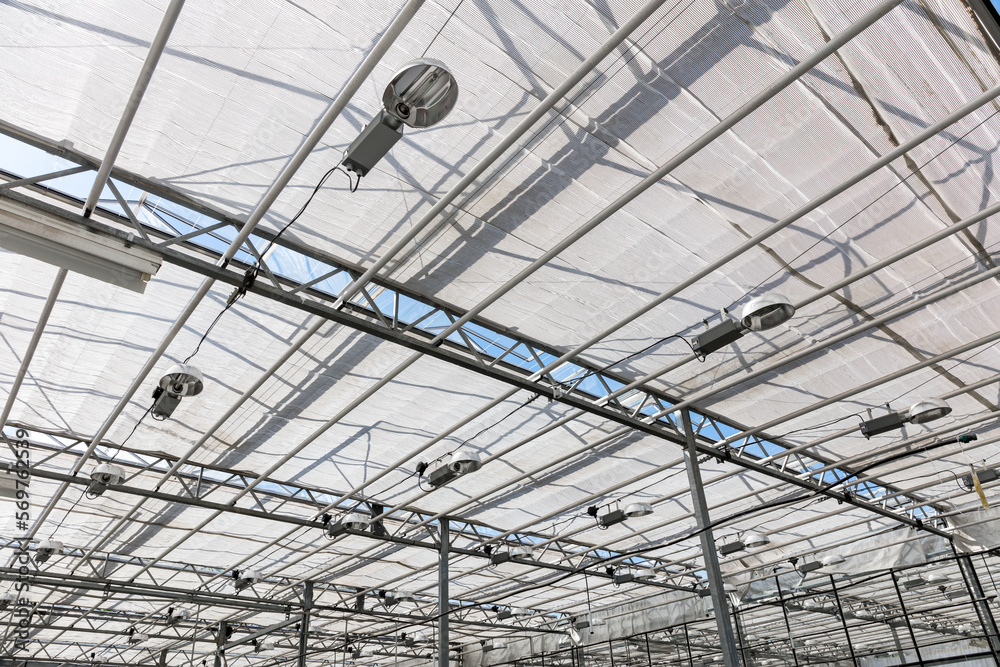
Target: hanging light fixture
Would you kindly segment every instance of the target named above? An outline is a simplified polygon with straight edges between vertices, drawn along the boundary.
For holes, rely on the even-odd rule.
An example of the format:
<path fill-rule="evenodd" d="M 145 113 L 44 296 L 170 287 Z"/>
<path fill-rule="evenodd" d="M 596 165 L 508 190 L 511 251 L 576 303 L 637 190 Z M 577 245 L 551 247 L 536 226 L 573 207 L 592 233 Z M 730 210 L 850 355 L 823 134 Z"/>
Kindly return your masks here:
<path fill-rule="evenodd" d="M 457 82 L 444 63 L 428 58 L 420 58 L 405 64 L 394 76 L 386 87 L 382 97 L 383 109 L 364 129 L 345 151 L 342 162 L 345 169 L 357 173 L 359 177 L 364 177 L 393 146 L 403 134 L 403 124 L 412 128 L 427 128 L 443 120 L 456 105 L 459 90 Z"/>
<path fill-rule="evenodd" d="M 485 641 L 483 647 L 484 652 L 488 652 L 507 648 L 506 642 L 502 639 L 491 639 Z"/>
<path fill-rule="evenodd" d="M 779 294 L 767 294 L 752 299 L 743 307 L 739 321 L 729 318 L 724 310 L 722 314 L 723 321 L 693 338 L 692 345 L 695 354 L 702 358 L 711 353 L 729 345 L 742 337 L 749 331 L 763 331 L 774 328 L 787 321 L 795 314 L 795 308 L 787 298 Z"/>
<path fill-rule="evenodd" d="M 185 364 L 175 364 L 169 368 L 161 378 L 153 394 L 154 403 L 150 413 L 154 419 L 163 420 L 168 419 L 184 397 L 200 394 L 204 388 L 203 374 L 196 366 Z"/>
<path fill-rule="evenodd" d="M 340 520 L 328 526 L 326 532 L 328 537 L 334 538 L 352 531 L 364 531 L 368 526 L 370 521 L 368 517 L 359 513 L 349 513 Z"/>
<path fill-rule="evenodd" d="M 944 400 L 933 398 L 920 401 L 911 406 L 907 412 L 908 422 L 915 424 L 921 424 L 943 418 L 952 412 L 952 409 Z"/>
<path fill-rule="evenodd" d="M 902 428 L 906 423 L 923 424 L 946 416 L 951 413 L 952 409 L 944 400 L 935 398 L 921 400 L 914 404 L 906 412 L 894 412 L 862 422 L 861 433 L 867 438 L 883 433 Z"/>
<path fill-rule="evenodd" d="M 757 548 L 765 546 L 769 544 L 769 539 L 765 534 L 754 532 L 748 532 L 743 535 L 742 541 L 747 548 Z"/>
<path fill-rule="evenodd" d="M 237 571 L 233 571 L 233 584 L 236 591 L 239 592 L 256 584 L 261 582 L 264 578 L 261 572 L 254 570 Z"/>
<path fill-rule="evenodd" d="M 482 467 L 481 456 L 476 452 L 469 449 L 460 449 L 451 454 L 448 464 L 441 464 L 427 473 L 427 481 L 433 488 L 438 488 L 462 476 L 478 470 Z M 428 464 L 421 463 L 417 470 L 421 475 L 428 469 Z"/>
<path fill-rule="evenodd" d="M 620 509 L 613 510 L 598 516 L 599 506 L 590 506 L 586 512 L 595 518 L 600 528 L 605 528 L 622 522 L 629 518 L 634 518 L 646 516 L 653 514 L 653 508 L 651 504 L 646 502 L 633 502 L 626 505 L 624 510 Z"/>
<path fill-rule="evenodd" d="M 403 633 L 404 644 L 409 647 L 416 646 L 414 645 L 427 643 L 427 636 L 421 631 L 416 631 L 412 633 Z"/>
<path fill-rule="evenodd" d="M 795 312 L 795 308 L 787 298 L 780 294 L 766 294 L 750 300 L 742 310 L 740 322 L 745 329 L 756 332 L 768 330 L 776 327 L 791 319 Z"/>
<path fill-rule="evenodd" d="M 38 563 L 44 563 L 53 555 L 61 553 L 63 546 L 62 542 L 50 538 L 39 541 L 35 555 L 35 561 Z"/>
<path fill-rule="evenodd" d="M 92 496 L 98 496 L 102 495 L 109 485 L 120 485 L 124 480 L 124 470 L 120 465 L 105 462 L 98 465 L 91 473 L 91 482 L 88 487 L 88 493 Z"/>
<path fill-rule="evenodd" d="M 718 546 L 718 551 L 719 555 L 725 556 L 745 550 L 747 545 L 743 540 L 737 539 L 735 540 L 727 541 Z"/>

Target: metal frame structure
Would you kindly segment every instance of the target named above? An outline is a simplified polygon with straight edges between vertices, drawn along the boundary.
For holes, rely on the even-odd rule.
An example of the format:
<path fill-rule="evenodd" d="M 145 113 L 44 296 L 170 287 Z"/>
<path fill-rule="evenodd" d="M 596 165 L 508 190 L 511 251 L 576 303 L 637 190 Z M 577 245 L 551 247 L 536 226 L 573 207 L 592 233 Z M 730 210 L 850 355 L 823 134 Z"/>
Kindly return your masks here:
<path fill-rule="evenodd" d="M 737 626 L 765 627 L 775 615 L 786 619 L 794 613 L 796 625 L 784 621 L 785 638 L 775 633 L 765 637 L 740 633 L 739 651 L 743 657 L 740 665 L 869 664 L 864 660 L 897 659 L 901 665 L 930 665 L 998 658 L 991 644 L 996 635 L 990 602 L 997 597 L 991 594 L 988 600 L 964 585 L 963 572 L 992 571 L 1000 565 L 995 555 L 982 556 L 982 565 L 975 567 L 966 555 L 944 555 L 921 567 L 853 577 L 826 577 L 828 584 L 819 580 L 790 596 L 783 594 L 779 579 L 788 575 L 772 575 L 759 581 L 773 585 L 767 595 L 746 595 L 732 614 Z M 687 665 L 722 663 L 725 652 L 709 620 L 689 622 L 600 643 L 585 645 L 583 665 Z M 926 569 L 948 573 L 956 579 L 923 602 L 919 599 L 922 587 L 903 588 L 898 582 Z M 572 654 L 580 649 L 565 649 L 504 663 L 521 666 L 578 665 Z M 964 645 L 950 658 L 920 658 L 920 650 L 951 642 Z M 961 628 L 947 615 L 959 609 L 971 623 Z M 835 640 L 836 627 L 850 650 L 845 654 L 831 646 Z M 976 608 L 989 609 L 990 615 L 981 618 Z M 945 592 L 959 582 L 954 595 Z M 906 643 L 899 634 L 900 629 L 910 638 Z M 854 647 L 860 640 L 863 650 Z"/>
<path fill-rule="evenodd" d="M 297 284 L 284 276 L 278 276 L 278 287 L 256 284 L 251 291 L 279 302 L 380 337 L 504 381 L 515 386 L 567 403 L 581 411 L 612 419 L 628 427 L 665 437 L 679 444 L 678 428 L 672 417 L 677 401 L 657 391 L 642 389 L 621 390 L 630 385 L 626 379 L 581 363 L 570 364 L 565 379 L 548 373 L 536 380 L 531 379 L 556 352 L 535 342 L 499 331 L 495 325 L 473 321 L 449 337 L 443 350 L 427 340 L 442 328 L 447 328 L 464 317 L 452 309 L 432 304 L 398 288 L 375 283 L 361 290 L 348 309 L 334 310 L 323 302 L 334 298 L 307 286 L 318 279 Z M 709 413 L 696 412 L 694 422 L 702 453 L 725 458 L 749 469 L 804 488 L 821 488 L 826 482 L 852 479 L 852 473 L 812 454 L 806 454 L 776 439 L 733 424 Z M 883 510 L 909 504 L 904 520 L 913 525 L 934 515 L 932 507 L 916 506 L 890 486 L 866 479 L 848 501 Z M 240 273 L 214 268 L 192 256 L 174 252 L 168 246 L 176 242 L 168 237 L 156 244 L 132 238 L 131 243 L 161 252 L 164 260 L 236 286 L 242 283 Z M 318 254 L 281 241 L 284 249 L 334 267 L 323 271 L 321 283 L 342 272 L 353 278 L 357 272 L 333 264 L 329 258 L 319 259 Z M 95 232 L 126 239 L 127 234 L 79 218 L 76 222 Z M 407 322 L 399 317 L 400 301 L 420 305 L 419 315 Z M 196 237 L 217 230 L 215 223 L 196 235 L 188 231 L 184 243 L 197 246 Z M 142 200 L 142 206 L 150 207 L 149 197 L 141 194 L 138 200 L 124 202 L 126 209 Z M 306 289 L 317 301 L 302 301 L 294 295 Z M 51 207 L 50 212 L 70 221 L 72 216 Z M 148 236 L 163 232 L 151 226 L 143 230 Z M 262 243 L 268 242 L 274 237 L 261 232 Z M 16 201 L 27 202 L 13 194 L 2 195 Z M 711 448 L 713 442 L 724 442 L 723 448 Z"/>
<path fill-rule="evenodd" d="M 522 337 L 478 317 L 483 310 L 898 5 L 901 0 L 885 0 L 661 166 L 475 306 L 465 312 L 431 301 L 377 276 L 379 272 L 544 115 L 663 4 L 652 0 L 620 28 L 397 242 L 365 271 L 255 228 L 422 2 L 413 0 L 406 5 L 245 223 L 240 223 L 113 166 L 184 0 L 171 2 L 106 155 L 100 163 L 6 125 L 0 131 L 79 165 L 41 175 L 12 174 L 0 188 L 1 201 L 118 241 L 160 253 L 164 260 L 205 279 L 95 437 L 35 446 L 51 453 L 45 462 L 65 462 L 69 475 L 35 465 L 33 476 L 61 483 L 38 525 L 48 518 L 67 489 L 91 483 L 79 473 L 91 458 L 101 462 L 107 432 L 215 281 L 241 286 L 253 261 L 271 284 L 256 283 L 248 291 L 273 302 L 410 349 L 414 354 L 351 404 L 346 414 L 424 355 L 505 383 L 514 389 L 489 405 L 493 407 L 520 390 L 565 404 L 574 411 L 554 423 L 553 429 L 586 415 L 621 427 L 601 442 L 635 431 L 683 447 L 700 541 L 725 665 L 735 667 L 761 651 L 749 645 L 745 609 L 734 609 L 732 628 L 698 458 L 704 456 L 733 465 L 736 474 L 752 473 L 800 491 L 787 500 L 788 504 L 826 497 L 876 518 L 948 539 L 945 505 L 886 483 L 809 451 L 816 442 L 799 447 L 764 434 L 768 428 L 859 392 L 860 386 L 776 421 L 748 429 L 698 408 L 698 402 L 747 379 L 734 379 L 688 397 L 672 397 L 644 385 L 694 356 L 636 380 L 577 358 L 587 348 L 843 192 L 999 94 L 996 86 L 853 176 L 713 262 L 569 353 Z M 560 624 L 575 622 L 569 613 L 552 612 L 536 624 L 497 624 L 485 603 L 456 600 L 449 593 L 450 558 L 492 560 L 487 547 L 503 543 L 542 544 L 559 562 L 514 561 L 542 583 L 551 572 L 617 581 L 613 567 L 639 565 L 667 571 L 688 559 L 645 556 L 518 529 L 505 531 L 443 512 L 432 513 L 407 505 L 387 508 L 358 489 L 336 492 L 303 487 L 270 477 L 280 464 L 255 474 L 190 463 L 187 455 L 166 458 L 127 448 L 130 477 L 159 475 L 155 491 L 128 483 L 107 485 L 110 491 L 150 499 L 324 531 L 331 511 L 363 508 L 372 521 L 370 530 L 343 530 L 339 535 L 436 552 L 439 584 L 435 603 L 412 614 L 365 609 L 366 595 L 378 591 L 278 576 L 267 577 L 268 595 L 240 596 L 223 592 L 225 572 L 171 562 L 164 557 L 146 559 L 89 549 L 59 556 L 77 561 L 70 574 L 37 572 L 33 584 L 53 591 L 70 587 L 86 597 L 121 595 L 235 611 L 222 619 L 188 624 L 187 634 L 157 611 L 141 618 L 98 606 L 36 604 L 31 613 L 42 618 L 59 613 L 87 623 L 86 632 L 116 636 L 140 623 L 173 627 L 155 637 L 177 642 L 158 654 L 162 666 L 171 648 L 208 644 L 216 666 L 222 666 L 225 653 L 269 631 L 296 637 L 293 655 L 266 664 L 294 661 L 303 667 L 311 655 L 337 652 L 372 635 L 345 635 L 329 628 L 351 614 L 391 624 L 378 638 L 385 642 L 398 627 L 414 623 L 437 626 L 438 665 L 448 667 L 452 647 L 450 629 L 486 627 L 540 635 L 561 634 Z M 970 556 L 954 556 L 991 655 L 998 660 L 1000 640 L 988 601 Z M 928 610 L 908 608 L 897 572 L 889 574 L 898 606 L 886 605 L 879 622 L 892 629 L 903 618 L 918 665 L 936 664 L 921 656 L 918 633 L 949 634 L 911 619 Z M 844 331 L 831 339 L 837 343 L 999 275 L 997 267 L 884 313 L 874 321 Z M 801 664 L 788 613 L 802 611 L 801 597 L 828 595 L 814 584 L 785 598 L 778 579 L 789 571 L 773 575 L 778 600 L 761 601 L 760 608 L 779 607 L 789 635 L 790 661 Z M 851 661 L 858 664 L 845 607 L 859 602 L 846 591 L 855 584 L 828 578 L 835 610 L 821 610 L 845 633 Z M 3 414 L 5 422 L 66 274 L 63 270 L 55 282 Z M 310 260 L 318 272 L 305 276 L 285 273 L 261 254 L 261 245 L 274 241 L 279 251 Z M 98 172 L 86 200 L 39 184 L 87 170 Z M 905 368 L 873 386 L 1000 340 L 997 333 Z M 908 249 L 914 252 L 1000 212 L 997 204 Z M 241 613 L 292 614 L 299 613 L 295 632 L 288 631 L 290 619 L 267 627 L 240 621 Z M 49 651 L 60 646 L 58 637 L 44 644 L 31 664 L 85 664 Z M 752 378 L 813 354 L 831 340 L 752 371 Z M 671 582 L 644 582 L 646 588 L 693 595 L 696 587 Z M 114 650 L 128 665 L 155 658 L 134 647 Z M 200 583 L 195 591 L 168 586 L 173 575 L 195 575 Z M 110 565 L 138 568 L 126 582 L 106 576 Z M 57 205 L 12 191 L 17 187 L 54 197 Z M 688 663 L 694 667 L 690 628 L 683 624 Z M 98 200 L 106 182 L 115 199 L 102 209 Z M 7 549 L 31 550 L 30 538 L 7 542 Z M 851 278 L 866 276 L 895 260 L 888 258 Z M 186 218 L 189 212 L 212 217 L 206 226 Z M 813 300 L 851 283 L 850 278 L 817 293 Z M 644 633 L 647 662 L 654 665 L 649 633 Z M 16 579 L 17 568 L 0 568 L 0 578 Z M 238 627 L 250 636 L 229 643 L 230 633 Z M 139 194 L 125 198 L 119 185 L 138 188 Z M 165 483 L 180 485 L 184 493 L 161 491 Z M 616 645 L 610 640 L 608 656 L 614 666 Z M 580 652 L 573 650 L 569 662 L 580 666 Z M 591 570 L 598 563 L 612 563 L 606 572 Z M 82 204 L 83 216 L 62 207 Z M 80 627 L 51 625 L 52 629 L 81 631 Z M 682 565 L 679 575 L 698 577 Z M 586 660 L 602 665 L 599 652 Z"/>

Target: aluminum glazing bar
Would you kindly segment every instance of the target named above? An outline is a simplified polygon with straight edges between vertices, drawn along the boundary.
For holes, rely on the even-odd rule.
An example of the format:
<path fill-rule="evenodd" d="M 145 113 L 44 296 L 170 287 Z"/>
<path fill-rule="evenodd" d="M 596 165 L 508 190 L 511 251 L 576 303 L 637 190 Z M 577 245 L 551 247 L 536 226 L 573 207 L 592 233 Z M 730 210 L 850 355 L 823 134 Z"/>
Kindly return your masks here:
<path fill-rule="evenodd" d="M 367 55 L 357 70 L 321 118 L 263 198 L 216 264 L 224 268 L 244 243 L 299 168 L 317 145 L 348 102 L 419 9 L 424 0 L 409 0 Z M 92 439 L 86 456 L 72 472 L 78 473 L 96 445 L 100 442 L 162 356 L 166 349 L 216 281 L 209 276 L 202 284 L 177 318 L 124 395 Z M 65 484 L 55 495 L 52 502 L 43 512 L 30 531 L 33 536 L 44 522 L 54 505 L 66 490 Z M 106 159 L 102 166 L 110 172 L 111 166 Z M 181 5 L 180 0 L 173 0 Z"/>
<path fill-rule="evenodd" d="M 435 342 L 443 341 L 450 334 L 469 321 L 567 248 L 591 231 L 727 131 L 771 99 L 899 4 L 903 0 L 883 0 L 854 23 L 823 46 L 768 86 L 736 111 L 715 126 L 592 218 L 570 235 L 546 252 L 502 286 L 497 289 L 435 338 Z M 718 260 L 695 275 L 707 274 L 722 264 Z M 560 358 L 538 373 L 543 373 L 564 359 Z M 740 246 L 745 246 L 752 241 L 757 242 L 755 237 Z M 652 308 L 657 304 L 655 299 L 648 307 Z"/>
<path fill-rule="evenodd" d="M 498 159 L 505 153 L 580 82 L 599 65 L 601 61 L 617 48 L 657 10 L 663 5 L 665 0 L 649 0 L 642 8 L 617 30 L 565 80 L 548 94 L 543 100 L 454 186 L 418 221 L 358 278 L 346 286 L 339 294 L 333 308 L 340 308 L 357 293 L 393 258 L 400 252 L 422 231 L 426 228 L 465 190 L 470 186 Z"/>
<path fill-rule="evenodd" d="M 59 268 L 37 321 L 31 338 L 22 358 L 21 362 L 0 416 L 0 427 L 5 426 L 10 415 L 20 389 L 40 340 L 68 273 L 67 269 Z"/>
<path fill-rule="evenodd" d="M 183 6 L 185 0 L 171 0 L 168 5 L 145 59 L 126 105 L 99 169 L 91 190 L 83 207 L 83 217 L 90 217 L 106 183 L 150 81 Z"/>

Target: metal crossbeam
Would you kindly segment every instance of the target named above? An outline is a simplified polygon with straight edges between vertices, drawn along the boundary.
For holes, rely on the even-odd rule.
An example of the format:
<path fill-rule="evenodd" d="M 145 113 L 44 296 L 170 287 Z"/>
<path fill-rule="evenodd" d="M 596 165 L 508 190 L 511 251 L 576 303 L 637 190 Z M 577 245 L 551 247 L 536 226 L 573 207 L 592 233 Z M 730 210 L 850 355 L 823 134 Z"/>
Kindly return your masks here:
<path fill-rule="evenodd" d="M 679 433 L 667 412 L 677 399 L 643 386 L 616 397 L 615 392 L 630 380 L 577 360 L 560 365 L 557 378 L 549 372 L 533 384 L 538 392 L 553 396 L 577 395 L 585 406 L 609 404 L 636 422 L 660 413 L 654 420 L 668 432 Z M 383 280 L 368 281 L 348 303 L 350 310 L 397 334 L 422 333 L 433 336 L 462 317 L 461 312 Z M 502 368 L 530 376 L 562 353 L 554 348 L 510 333 L 504 328 L 482 319 L 473 319 L 448 338 L 448 348 L 465 352 L 482 369 Z M 111 177 L 143 192 L 135 202 L 155 215 L 167 214 L 192 230 L 183 234 L 191 246 L 215 258 L 207 244 L 198 244 L 197 236 L 227 224 L 239 229 L 243 223 L 147 179 L 115 169 Z M 805 474 L 818 484 L 828 481 L 829 473 L 814 473 L 813 469 L 831 467 L 831 462 L 813 455 L 785 455 L 781 452 L 792 448 L 779 440 L 762 434 L 751 434 L 727 443 L 724 449 L 735 464 L 765 459 L 764 465 L 781 473 L 777 480 Z M 919 498 L 909 497 L 890 485 L 872 482 L 865 488 L 870 500 L 884 498 L 881 509 L 896 510 L 886 515 L 903 521 L 913 526 L 933 516 L 937 510 Z M 363 270 L 307 247 L 298 246 L 283 237 L 276 242 L 277 249 L 292 256 L 306 258 L 324 274 L 324 281 L 337 286 L 354 281 Z M 749 429 L 709 412 L 695 411 L 691 413 L 697 437 L 706 444 L 724 440 Z M 95 168 L 93 160 L 0 121 L 0 132 L 77 164 Z M 271 272 L 284 286 L 273 288 L 291 293 L 304 291 L 303 285 L 313 282 L 314 278 L 286 275 L 265 263 L 264 269 Z M 257 246 L 274 240 L 273 234 L 257 229 L 248 242 L 246 257 L 251 257 Z M 335 302 L 337 288 L 323 290 L 321 284 L 314 284 L 307 293 L 326 302 Z M 200 230 L 194 221 L 182 219 L 177 208 L 189 211 L 192 220 L 206 216 L 216 221 Z M 150 226 L 149 235 L 161 239 L 160 247 L 178 240 Z M 171 202 L 170 212 L 157 207 L 147 193 Z M 121 216 L 106 211 L 106 216 L 128 224 Z M 833 474 L 849 475 L 850 470 L 833 470 Z"/>
<path fill-rule="evenodd" d="M 634 390 L 618 398 L 620 406 L 645 402 L 644 394 L 649 394 L 654 404 L 635 415 L 598 395 L 580 391 L 567 393 L 562 385 L 543 379 L 531 380 L 531 370 L 505 363 L 483 364 L 481 354 L 473 355 L 461 342 L 461 336 L 451 336 L 444 344 L 434 345 L 431 333 L 415 329 L 406 331 L 394 326 L 398 317 L 388 320 L 352 303 L 339 310 L 331 307 L 331 297 L 319 294 L 317 299 L 304 300 L 284 290 L 258 283 L 251 289 L 255 294 L 324 318 L 520 388 L 558 400 L 576 409 L 682 446 L 685 441 L 666 409 L 675 401 L 661 395 Z M 716 448 L 709 434 L 713 432 L 723 435 L 738 428 L 701 412 L 691 412 L 699 452 L 730 462 L 743 468 L 803 489 L 832 497 L 911 526 L 924 528 L 943 536 L 948 534 L 922 522 L 934 509 L 923 508 L 924 516 L 918 516 L 915 509 L 902 513 L 854 494 L 846 495 L 824 487 L 826 472 L 813 476 L 812 469 L 829 463 L 796 453 L 804 465 L 793 466 L 779 457 L 762 463 L 745 448 Z M 133 237 L 129 242 L 161 253 L 164 260 L 216 280 L 237 286 L 242 284 L 242 275 L 236 271 L 223 269 L 187 253 L 156 247 Z M 14 193 L 0 193 L 0 197 L 45 215 L 51 215 L 63 221 L 124 242 L 127 238 L 124 232 L 65 211 L 43 202 Z M 624 386 L 625 380 L 602 374 L 601 382 L 610 388 Z M 444 326 L 450 320 L 442 308 Z M 364 301 L 365 296 L 358 294 L 357 300 Z M 916 507 L 923 507 L 917 498 Z M 898 497 L 905 501 L 905 493 Z"/>
<path fill-rule="evenodd" d="M 312 528 L 319 533 L 326 527 L 322 521 L 304 519 L 272 511 L 243 508 L 227 503 L 219 503 L 123 485 L 107 485 L 108 492 L 120 492 L 175 503 L 199 507 L 232 514 L 268 519 L 301 527 Z M 437 551 L 441 548 L 428 530 L 404 538 L 399 534 L 413 521 L 398 521 L 397 530 L 378 532 L 373 531 L 345 530 L 343 533 L 394 544 Z M 42 469 L 31 469 L 31 476 L 84 486 L 91 484 L 87 477 L 64 474 Z M 578 572 L 578 568 L 571 565 L 517 558 L 516 563 L 529 567 L 568 573 Z M 482 547 L 483 541 L 464 547 L 453 546 L 451 551 L 456 554 L 489 561 L 490 556 Z M 643 582 L 648 586 L 688 592 L 690 588 L 662 582 Z M 614 579 L 614 574 L 600 570 L 589 573 L 596 578 Z M 381 520 L 396 519 L 390 515 Z M 420 516 L 411 511 L 411 516 Z"/>
<path fill-rule="evenodd" d="M 287 504 L 294 504 L 318 512 L 327 508 L 334 499 L 345 494 L 338 491 L 318 489 L 280 480 L 268 479 L 253 490 L 258 495 L 253 508 L 237 508 L 225 502 L 212 503 L 206 499 L 218 490 L 240 491 L 248 486 L 253 478 L 252 474 L 215 465 L 187 463 L 176 474 L 183 493 L 174 495 L 139 489 L 128 483 L 134 472 L 142 470 L 161 472 L 168 470 L 176 459 L 160 454 L 150 454 L 134 448 L 120 448 L 109 443 L 96 448 L 99 460 L 110 459 L 110 453 L 117 453 L 115 461 L 129 472 L 125 486 L 118 488 L 124 492 L 265 518 L 272 518 L 310 528 L 322 529 L 325 525 L 322 521 L 284 515 L 280 511 Z M 592 546 L 564 538 L 558 539 L 538 533 L 522 532 L 505 539 L 506 543 L 530 545 L 545 542 L 547 551 L 558 554 L 560 561 L 572 567 L 577 567 L 594 558 Z M 493 541 L 495 535 L 503 533 L 499 528 L 453 516 L 451 520 L 451 534 L 470 551 L 477 551 L 483 557 L 482 546 Z M 417 524 L 424 524 L 433 520 L 434 513 L 413 508 L 403 508 L 388 515 L 382 520 L 389 537 L 401 537 Z M 78 459 L 84 453 L 87 443 L 78 439 L 68 439 L 67 444 L 28 436 L 33 451 L 46 451 Z M 37 469 L 33 474 L 59 481 L 72 481 L 79 485 L 89 482 L 84 478 L 57 473 L 44 469 Z M 644 556 L 642 564 L 648 567 L 666 566 L 669 561 L 652 556 Z M 369 505 L 355 506 L 351 503 L 351 511 L 373 516 L 382 512 Z M 616 559 L 620 554 L 614 550 L 602 549 L 602 555 Z M 429 545 L 436 545 L 433 534 L 425 530 Z M 43 460 L 51 466 L 52 456 Z"/>
<path fill-rule="evenodd" d="M 45 571 L 34 575 L 33 584 L 63 590 L 68 583 L 83 590 L 99 592 L 101 596 L 134 595 L 139 598 L 190 604 L 194 606 L 219 606 L 248 611 L 267 611 L 275 613 L 295 613 L 303 607 L 303 602 L 293 598 L 274 600 L 270 594 L 271 590 L 300 585 L 299 580 L 273 575 L 266 576 L 259 592 L 251 588 L 239 594 L 224 592 L 229 582 L 224 579 L 217 580 L 214 587 L 198 593 L 187 589 L 169 585 L 176 574 L 195 573 L 206 580 L 214 575 L 227 575 L 229 570 L 187 564 L 108 552 L 94 552 L 86 559 L 91 571 L 87 576 Z M 361 614 L 378 620 L 403 622 L 409 624 L 425 624 L 433 622 L 433 615 L 373 609 L 360 611 L 346 604 L 355 600 L 362 589 L 329 582 L 315 582 L 314 586 L 316 598 L 315 609 L 352 615 Z M 549 632 L 548 629 L 506 624 L 488 620 L 494 615 L 490 607 L 455 598 L 461 611 L 451 614 L 455 625 L 505 630 Z M 143 566 L 169 574 L 164 580 L 157 581 L 147 574 L 148 583 L 135 579 L 124 582 L 112 580 L 104 574 L 108 564 L 119 566 Z M 65 548 L 60 558 L 83 559 L 88 552 L 79 548 Z M 162 624 L 167 622 L 164 615 L 143 615 L 143 623 Z M 0 580 L 11 580 L 17 572 L 12 568 L 0 568 Z M 11 539 L 0 545 L 0 549 L 17 549 L 20 541 Z M 333 595 L 338 602 L 331 604 L 324 598 Z M 420 603 L 433 601 L 432 594 Z M 375 596 L 370 596 L 373 601 L 380 600 Z M 362 533 L 367 538 L 372 534 Z M 428 543 L 427 548 L 436 548 Z"/>

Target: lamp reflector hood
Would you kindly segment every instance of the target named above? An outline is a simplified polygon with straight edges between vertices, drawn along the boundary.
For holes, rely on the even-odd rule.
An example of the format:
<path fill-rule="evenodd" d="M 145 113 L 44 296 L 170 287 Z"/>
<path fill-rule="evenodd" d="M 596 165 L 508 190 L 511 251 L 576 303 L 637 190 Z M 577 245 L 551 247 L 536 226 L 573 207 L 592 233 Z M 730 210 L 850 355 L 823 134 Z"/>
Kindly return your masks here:
<path fill-rule="evenodd" d="M 932 421 L 946 416 L 953 410 L 944 400 L 933 398 L 919 401 L 909 408 L 907 415 L 909 422 L 915 424 L 920 424 Z"/>
<path fill-rule="evenodd" d="M 201 393 L 204 387 L 203 376 L 200 370 L 193 365 L 181 364 L 175 364 L 168 369 L 159 382 L 159 386 L 165 391 L 178 396 L 193 396 Z"/>
<path fill-rule="evenodd" d="M 413 128 L 423 128 L 431 126 L 443 120 L 455 105 L 458 95 L 458 85 L 455 79 L 445 65 L 439 61 L 427 58 L 420 58 L 404 65 L 395 75 L 387 86 L 383 95 L 383 104 L 386 111 L 396 120 Z"/>
<path fill-rule="evenodd" d="M 460 475 L 462 475 L 479 470 L 482 465 L 480 457 L 478 453 L 468 449 L 460 449 L 452 454 L 449 465 L 452 471 Z"/>
<path fill-rule="evenodd" d="M 766 294 L 750 300 L 742 310 L 741 322 L 744 327 L 753 331 L 764 331 L 775 327 L 789 320 L 795 314 L 795 308 L 787 298 L 779 294 Z"/>
<path fill-rule="evenodd" d="M 625 516 L 631 518 L 651 515 L 653 511 L 651 504 L 644 502 L 635 502 L 627 505 L 624 511 Z"/>
<path fill-rule="evenodd" d="M 742 541 L 747 548 L 754 548 L 766 546 L 769 542 L 769 538 L 761 533 L 749 532 L 743 535 Z"/>

